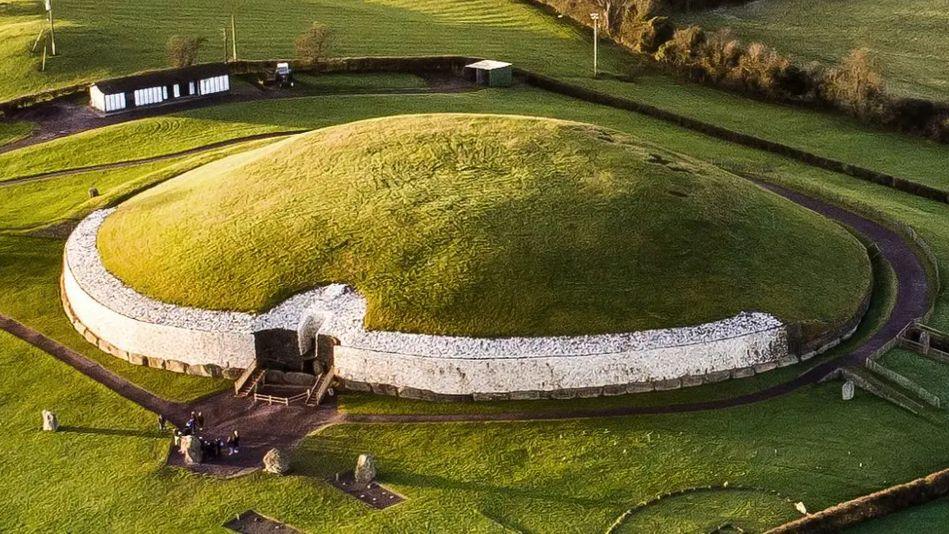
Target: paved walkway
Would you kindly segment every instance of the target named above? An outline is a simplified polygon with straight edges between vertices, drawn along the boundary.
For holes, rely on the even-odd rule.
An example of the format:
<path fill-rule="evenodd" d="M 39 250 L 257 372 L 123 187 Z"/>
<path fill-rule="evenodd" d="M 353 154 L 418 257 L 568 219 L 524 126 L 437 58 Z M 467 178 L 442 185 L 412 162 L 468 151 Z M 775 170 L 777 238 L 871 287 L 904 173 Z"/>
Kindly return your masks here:
<path fill-rule="evenodd" d="M 292 448 L 309 433 L 322 426 L 337 422 L 363 423 L 384 422 L 406 423 L 423 422 L 548 420 L 689 412 L 729 408 L 771 399 L 815 383 L 838 367 L 861 364 L 876 350 L 895 337 L 910 321 L 923 315 L 928 307 L 928 277 L 914 250 L 895 232 L 869 219 L 825 202 L 773 185 L 762 186 L 833 220 L 851 227 L 876 244 L 895 272 L 898 285 L 895 305 L 886 323 L 860 346 L 848 354 L 812 367 L 794 379 L 751 394 L 725 399 L 659 406 L 636 406 L 595 409 L 574 409 L 565 401 L 563 411 L 547 412 L 516 411 L 486 414 L 371 414 L 349 415 L 339 413 L 333 402 L 316 409 L 300 406 L 278 406 L 260 405 L 247 398 L 237 398 L 227 391 L 190 403 L 176 403 L 159 398 L 67 347 L 7 317 L 0 315 L 0 328 L 36 346 L 128 399 L 154 412 L 163 414 L 176 425 L 182 426 L 191 410 L 203 412 L 207 423 L 204 434 L 210 437 L 223 437 L 236 428 L 241 435 L 244 449 L 237 459 L 227 459 L 191 468 L 198 471 L 227 476 L 238 474 L 258 466 L 264 453 L 271 447 Z M 181 462 L 178 454 L 170 454 L 168 462 L 174 466 Z"/>

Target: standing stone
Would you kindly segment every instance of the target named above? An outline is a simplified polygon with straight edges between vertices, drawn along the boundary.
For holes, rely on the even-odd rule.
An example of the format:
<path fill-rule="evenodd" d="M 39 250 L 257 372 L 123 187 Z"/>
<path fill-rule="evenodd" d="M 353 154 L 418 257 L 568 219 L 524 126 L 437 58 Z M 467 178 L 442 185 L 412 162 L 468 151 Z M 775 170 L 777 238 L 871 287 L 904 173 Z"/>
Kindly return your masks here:
<path fill-rule="evenodd" d="M 269 473 L 280 475 L 286 474 L 290 468 L 290 457 L 288 452 L 275 448 L 268 450 L 263 459 L 264 470 Z"/>
<path fill-rule="evenodd" d="M 53 412 L 46 410 L 42 410 L 42 429 L 45 431 L 55 432 L 58 430 L 59 426 L 58 420 L 56 416 Z"/>
<path fill-rule="evenodd" d="M 98 197 L 100 193 L 99 192 L 97 188 L 93 187 L 88 190 L 89 197 L 92 198 Z"/>
<path fill-rule="evenodd" d="M 843 383 L 842 390 L 842 399 L 846 401 L 847 400 L 852 400 L 854 396 L 854 392 L 855 388 L 853 380 L 847 380 Z"/>
<path fill-rule="evenodd" d="M 931 342 L 931 337 L 929 333 L 925 331 L 920 331 L 919 343 L 921 347 L 921 354 L 928 355 L 930 350 Z"/>
<path fill-rule="evenodd" d="M 368 487 L 371 482 L 376 478 L 376 469 L 374 457 L 368 454 L 361 454 L 358 458 L 354 474 L 354 484 L 357 489 L 364 489 Z"/>
<path fill-rule="evenodd" d="M 185 464 L 189 465 L 200 464 L 203 460 L 203 453 L 200 441 L 196 436 L 191 435 L 181 436 L 180 443 L 180 451 L 184 458 Z"/>

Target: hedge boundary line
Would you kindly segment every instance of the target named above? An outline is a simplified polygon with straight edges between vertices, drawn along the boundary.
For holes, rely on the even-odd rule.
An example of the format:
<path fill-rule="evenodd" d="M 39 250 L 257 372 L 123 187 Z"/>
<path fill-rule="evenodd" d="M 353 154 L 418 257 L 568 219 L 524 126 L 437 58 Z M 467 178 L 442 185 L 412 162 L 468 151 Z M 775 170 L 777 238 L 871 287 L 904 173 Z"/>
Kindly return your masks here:
<path fill-rule="evenodd" d="M 515 72 L 521 75 L 527 83 L 539 88 L 597 104 L 635 112 L 678 125 L 678 126 L 733 143 L 783 156 L 823 169 L 848 175 L 859 179 L 893 188 L 923 198 L 949 204 L 949 190 L 945 190 L 851 164 L 821 156 L 783 144 L 742 133 L 709 123 L 688 117 L 644 103 L 582 87 L 521 68 L 515 68 Z"/>
<path fill-rule="evenodd" d="M 949 204 L 949 191 L 818 155 L 780 143 L 742 133 L 630 99 L 611 95 L 579 86 L 526 69 L 515 67 L 514 72 L 528 84 L 538 88 L 596 104 L 634 112 L 671 123 L 681 127 L 733 143 L 790 158 L 806 164 L 888 187 L 923 198 Z M 297 70 L 325 73 L 364 72 L 408 72 L 413 73 L 436 72 L 457 74 L 466 63 L 478 61 L 484 58 L 458 55 L 436 55 L 432 56 L 370 56 L 333 58 L 314 63 L 288 60 Z M 86 90 L 92 84 L 81 84 L 25 96 L 0 104 L 0 113 L 28 107 L 42 102 L 76 95 Z M 269 72 L 280 60 L 243 60 L 227 63 L 230 73 L 236 75 Z M 168 69 L 158 69 L 136 73 L 131 76 L 148 74 Z"/>
<path fill-rule="evenodd" d="M 882 490 L 841 503 L 821 511 L 784 524 L 768 531 L 767 534 L 813 533 L 836 532 L 864 521 L 881 517 L 900 510 L 929 502 L 949 495 L 949 469 L 945 469 L 908 482 L 889 487 Z"/>

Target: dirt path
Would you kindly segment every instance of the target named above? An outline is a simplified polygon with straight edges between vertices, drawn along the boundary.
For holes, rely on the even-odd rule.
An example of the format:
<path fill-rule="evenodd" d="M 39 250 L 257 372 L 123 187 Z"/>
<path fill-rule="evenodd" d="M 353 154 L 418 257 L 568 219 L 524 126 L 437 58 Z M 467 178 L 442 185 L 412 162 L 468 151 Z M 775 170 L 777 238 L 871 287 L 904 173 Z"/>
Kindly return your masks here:
<path fill-rule="evenodd" d="M 809 368 L 796 378 L 757 392 L 725 399 L 659 406 L 573 409 L 565 402 L 563 411 L 542 413 L 524 411 L 484 414 L 340 414 L 332 402 L 316 409 L 300 406 L 273 406 L 258 404 L 246 398 L 235 398 L 229 390 L 191 403 L 176 403 L 159 398 L 67 347 L 9 318 L 0 315 L 0 328 L 38 347 L 130 400 L 156 413 L 162 413 L 177 426 L 183 425 L 190 411 L 202 411 L 207 422 L 204 434 L 210 437 L 223 437 L 235 429 L 241 433 L 244 449 L 237 458 L 229 458 L 191 468 L 197 471 L 226 476 L 235 475 L 258 466 L 264 453 L 271 447 L 292 448 L 310 432 L 331 423 L 410 423 L 476 421 L 527 421 L 674 413 L 723 409 L 772 399 L 817 382 L 838 367 L 863 363 L 867 357 L 894 337 L 912 320 L 923 315 L 928 306 L 928 277 L 914 250 L 895 232 L 873 221 L 825 202 L 773 185 L 762 186 L 833 220 L 851 227 L 875 243 L 894 269 L 898 285 L 895 305 L 886 323 L 859 347 L 845 355 Z M 177 454 L 169 454 L 169 464 L 178 465 L 181 460 Z"/>

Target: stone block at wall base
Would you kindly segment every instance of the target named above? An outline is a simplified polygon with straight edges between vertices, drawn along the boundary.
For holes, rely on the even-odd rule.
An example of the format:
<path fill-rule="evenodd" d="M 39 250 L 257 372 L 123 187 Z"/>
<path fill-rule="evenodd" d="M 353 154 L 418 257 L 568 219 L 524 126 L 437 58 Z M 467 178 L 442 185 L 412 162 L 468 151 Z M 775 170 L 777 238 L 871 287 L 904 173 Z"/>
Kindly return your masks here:
<path fill-rule="evenodd" d="M 565 390 L 557 390 L 549 392 L 549 397 L 553 399 L 565 400 L 570 399 L 576 398 L 576 390 L 563 389 Z"/>
<path fill-rule="evenodd" d="M 186 363 L 174 360 L 166 360 L 164 368 L 173 372 L 186 373 L 189 367 Z"/>
<path fill-rule="evenodd" d="M 778 366 L 776 362 L 764 362 L 766 363 L 757 364 L 753 366 L 755 373 L 761 373 L 769 371 L 774 369 Z"/>
<path fill-rule="evenodd" d="M 704 378 L 705 383 L 714 383 L 721 382 L 727 380 L 731 378 L 731 372 L 726 370 L 727 371 L 722 371 L 710 373 L 706 374 Z"/>
<path fill-rule="evenodd" d="M 147 366 L 152 368 L 159 369 L 165 369 L 165 361 L 159 358 L 153 357 L 145 357 L 146 363 Z"/>
<path fill-rule="evenodd" d="M 627 385 L 609 385 L 603 387 L 602 392 L 603 396 L 614 396 L 623 395 L 627 393 Z"/>
<path fill-rule="evenodd" d="M 421 389 L 410 387 L 400 387 L 398 390 L 398 396 L 401 398 L 429 401 L 434 401 L 438 400 L 438 396 L 433 392 Z"/>
<path fill-rule="evenodd" d="M 741 378 L 746 378 L 751 377 L 755 375 L 755 369 L 749 367 L 741 368 L 732 370 L 731 373 L 732 378 L 740 379 Z"/>
<path fill-rule="evenodd" d="M 98 346 L 98 337 L 92 332 L 88 330 L 87 329 L 83 335 L 84 339 L 91 344 Z"/>
<path fill-rule="evenodd" d="M 518 391 L 510 393 L 510 400 L 537 400 L 545 398 L 543 392 L 535 390 L 526 390 L 524 391 Z"/>
<path fill-rule="evenodd" d="M 505 401 L 510 399 L 509 394 L 505 393 L 473 393 L 472 396 L 473 400 L 478 402 L 487 401 Z"/>
<path fill-rule="evenodd" d="M 368 383 L 351 381 L 341 380 L 340 381 L 342 389 L 352 392 L 368 393 L 372 392 L 372 388 Z"/>
<path fill-rule="evenodd" d="M 201 365 L 189 365 L 186 372 L 189 375 L 205 377 L 220 377 L 222 373 L 220 368 L 218 366 L 211 364 L 205 364 Z"/>
<path fill-rule="evenodd" d="M 668 380 L 655 381 L 654 385 L 654 389 L 657 391 L 663 391 L 677 389 L 681 388 L 682 384 L 680 379 L 672 379 Z"/>
<path fill-rule="evenodd" d="M 704 384 L 704 378 L 700 375 L 688 375 L 681 378 L 681 387 L 691 387 L 698 386 Z"/>
<path fill-rule="evenodd" d="M 777 367 L 786 367 L 798 363 L 799 361 L 797 357 L 793 355 L 789 355 L 783 358 L 782 358 L 777 361 Z"/>
<path fill-rule="evenodd" d="M 128 362 L 135 365 L 139 365 L 144 366 L 147 364 L 147 360 L 145 356 L 139 354 L 131 353 L 129 355 Z"/>
<path fill-rule="evenodd" d="M 578 388 L 576 394 L 578 398 L 593 398 L 597 397 L 602 396 L 603 392 L 603 387 L 586 387 L 584 388 Z"/>
<path fill-rule="evenodd" d="M 370 384 L 371 390 L 374 394 L 381 395 L 397 396 L 398 388 L 394 386 L 387 384 L 381 384 L 373 383 Z"/>
<path fill-rule="evenodd" d="M 244 370 L 239 368 L 231 367 L 221 369 L 221 375 L 225 378 L 229 380 L 235 380 L 239 378 L 243 374 Z"/>
<path fill-rule="evenodd" d="M 631 394 L 650 392 L 654 390 L 654 384 L 650 382 L 644 382 L 642 383 L 633 383 L 626 385 L 626 393 Z"/>

